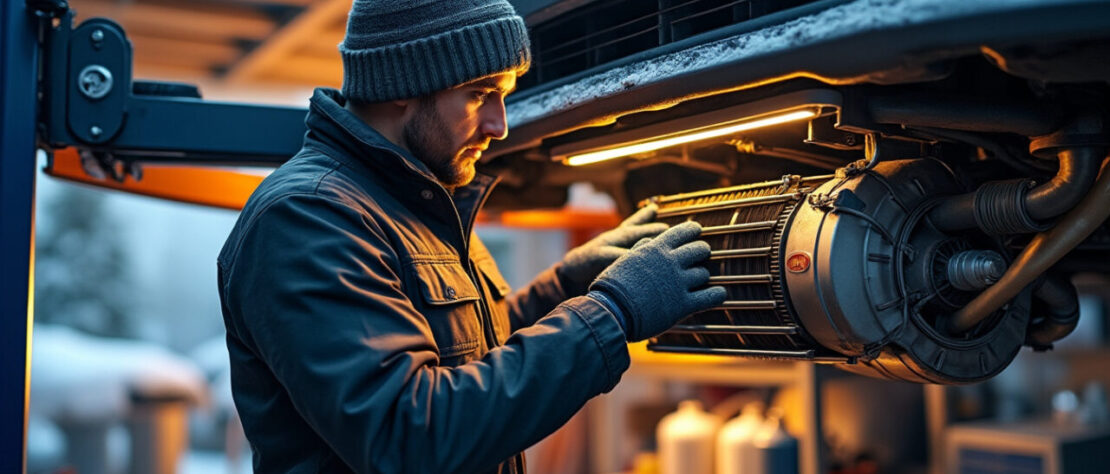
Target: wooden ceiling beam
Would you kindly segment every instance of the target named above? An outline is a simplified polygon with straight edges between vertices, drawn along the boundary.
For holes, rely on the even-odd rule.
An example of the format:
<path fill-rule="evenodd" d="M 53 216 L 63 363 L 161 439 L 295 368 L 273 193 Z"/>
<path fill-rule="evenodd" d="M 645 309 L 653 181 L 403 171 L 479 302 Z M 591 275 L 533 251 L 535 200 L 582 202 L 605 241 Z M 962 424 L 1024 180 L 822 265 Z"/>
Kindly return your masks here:
<path fill-rule="evenodd" d="M 303 54 L 322 57 L 328 57 L 339 58 L 338 45 L 344 39 L 345 33 L 345 24 L 336 28 L 334 25 L 321 32 L 310 40 L 301 45 L 297 52 Z"/>
<path fill-rule="evenodd" d="M 210 66 L 227 65 L 237 60 L 242 53 L 241 49 L 228 41 L 218 42 L 210 42 L 190 41 L 153 36 L 141 35 L 129 35 L 137 61 L 147 58 L 159 59 L 163 62 L 202 63 Z"/>
<path fill-rule="evenodd" d="M 329 59 L 300 55 L 283 58 L 281 66 L 260 72 L 251 78 L 252 82 L 265 82 L 307 85 L 329 87 L 339 87 L 342 82 L 343 73 L 342 64 L 337 58 L 333 60 Z"/>
<path fill-rule="evenodd" d="M 278 74 L 289 75 L 273 71 L 291 69 L 288 59 L 303 45 L 325 32 L 338 22 L 342 22 L 350 8 L 351 0 L 320 0 L 312 4 L 308 9 L 282 28 L 235 65 L 227 75 L 227 80 L 234 82 L 249 81 L 256 77 Z M 332 63 L 326 67 L 330 70 L 339 67 L 340 73 L 337 77 L 341 78 L 341 63 L 337 53 Z"/>
<path fill-rule="evenodd" d="M 296 6 L 307 7 L 312 4 L 315 0 L 222 0 L 222 3 L 249 5 L 262 7 L 269 6 Z"/>
<path fill-rule="evenodd" d="M 137 80 L 149 80 L 193 83 L 212 80 L 213 76 L 211 69 L 204 67 L 188 66 L 190 65 L 157 64 L 149 62 L 136 62 L 133 67 L 133 77 Z"/>
<path fill-rule="evenodd" d="M 76 12 L 79 21 L 93 17 L 108 17 L 121 24 L 125 30 L 170 37 L 218 39 L 226 40 L 235 38 L 259 41 L 264 39 L 276 30 L 275 22 L 257 10 L 247 7 L 222 7 L 184 3 L 179 5 L 120 2 L 97 0 L 72 0 L 71 5 Z"/>

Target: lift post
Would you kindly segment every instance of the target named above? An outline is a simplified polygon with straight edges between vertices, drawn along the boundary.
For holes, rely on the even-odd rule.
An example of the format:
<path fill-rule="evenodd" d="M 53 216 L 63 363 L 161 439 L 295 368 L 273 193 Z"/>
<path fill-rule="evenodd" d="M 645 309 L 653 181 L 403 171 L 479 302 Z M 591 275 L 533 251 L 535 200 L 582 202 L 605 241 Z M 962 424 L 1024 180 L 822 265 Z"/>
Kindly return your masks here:
<path fill-rule="evenodd" d="M 0 101 L 3 105 L 0 117 L 0 472 L 19 473 L 25 470 L 27 413 L 29 394 L 32 303 L 34 195 L 35 189 L 35 128 L 37 121 L 36 90 L 38 17 L 20 0 L 4 0 L 0 6 Z"/>
<path fill-rule="evenodd" d="M 134 184 L 141 177 L 138 166 L 143 162 L 173 163 L 208 167 L 216 165 L 278 166 L 299 150 L 305 129 L 303 108 L 203 101 L 192 86 L 146 82 L 138 85 L 131 80 L 132 52 L 124 30 L 108 19 L 94 19 L 73 28 L 73 14 L 65 0 L 0 0 L 0 150 L 0 368 L 0 472 L 24 472 L 26 463 L 26 429 L 28 417 L 31 341 L 33 323 L 34 211 L 36 148 L 42 148 L 50 157 L 45 170 L 55 175 L 53 153 L 64 148 L 67 156 L 80 154 L 82 160 L 93 160 L 115 180 L 115 188 L 162 196 Z M 255 182 L 232 176 L 240 189 Z M 106 186 L 90 178 L 87 184 Z"/>

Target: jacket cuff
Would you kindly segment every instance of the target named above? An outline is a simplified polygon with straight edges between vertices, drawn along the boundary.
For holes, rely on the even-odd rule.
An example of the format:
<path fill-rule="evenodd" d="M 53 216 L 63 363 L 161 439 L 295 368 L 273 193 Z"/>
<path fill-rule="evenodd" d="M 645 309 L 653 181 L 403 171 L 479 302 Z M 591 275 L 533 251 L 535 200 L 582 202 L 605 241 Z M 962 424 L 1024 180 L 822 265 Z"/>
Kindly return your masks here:
<path fill-rule="evenodd" d="M 555 276 L 554 280 L 567 299 L 585 295 L 590 282 L 583 283 L 578 281 L 566 274 L 566 265 L 562 262 L 556 262 L 550 269 Z"/>
<path fill-rule="evenodd" d="M 625 334 L 627 340 L 628 328 L 626 314 L 614 300 L 606 293 L 600 290 L 592 290 L 587 293 L 587 296 L 601 303 L 610 313 L 614 315 Z"/>
<path fill-rule="evenodd" d="M 609 378 L 602 391 L 608 392 L 620 381 L 621 375 L 630 367 L 630 360 L 625 333 L 618 322 L 615 315 L 604 305 L 598 301 L 586 296 L 569 299 L 566 304 L 583 322 L 589 329 L 603 359 Z"/>

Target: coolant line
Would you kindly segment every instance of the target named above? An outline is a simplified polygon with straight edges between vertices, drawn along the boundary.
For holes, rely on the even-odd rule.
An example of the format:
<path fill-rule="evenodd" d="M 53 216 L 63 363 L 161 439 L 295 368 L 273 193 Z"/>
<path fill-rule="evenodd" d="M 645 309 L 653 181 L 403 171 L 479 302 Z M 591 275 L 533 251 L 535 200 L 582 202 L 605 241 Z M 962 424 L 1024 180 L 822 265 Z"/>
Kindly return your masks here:
<path fill-rule="evenodd" d="M 1060 169 L 1051 181 L 1033 189 L 1026 195 L 1026 207 L 1030 217 L 1035 220 L 1047 220 L 1062 214 L 1080 200 L 1093 181 L 1097 172 L 1101 149 L 1092 147 L 1077 147 L 1072 149 L 1063 149 L 1058 152 Z"/>
<path fill-rule="evenodd" d="M 1013 298 L 1040 275 L 1046 271 L 1066 254 L 1077 246 L 1104 222 L 1110 214 L 1110 158 L 1103 160 L 1100 173 L 1094 185 L 1078 204 L 1063 216 L 1053 228 L 1034 237 L 999 280 L 954 314 L 950 322 L 951 328 L 958 333 L 966 331 L 984 319 Z"/>
<path fill-rule="evenodd" d="M 1077 147 L 1073 149 L 1062 149 L 1057 153 L 1059 165 L 1058 173 L 1050 181 L 1031 189 L 1025 197 L 1025 213 L 1035 221 L 1043 221 L 1061 215 L 1081 199 L 1093 182 L 1103 153 L 1103 149 L 1092 147 Z M 930 220 L 942 230 L 955 231 L 974 228 L 978 225 L 975 218 L 976 195 L 978 191 L 947 197 L 930 214 Z"/>

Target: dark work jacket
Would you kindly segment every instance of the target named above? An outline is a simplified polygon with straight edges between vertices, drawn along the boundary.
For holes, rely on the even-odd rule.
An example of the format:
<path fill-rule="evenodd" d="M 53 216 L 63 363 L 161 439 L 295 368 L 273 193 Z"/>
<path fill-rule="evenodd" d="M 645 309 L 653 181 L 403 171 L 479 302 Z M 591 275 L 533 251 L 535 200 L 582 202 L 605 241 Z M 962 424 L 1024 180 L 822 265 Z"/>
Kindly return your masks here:
<path fill-rule="evenodd" d="M 427 168 L 344 109 L 338 91 L 322 88 L 314 94 L 307 119 L 308 131 L 302 151 L 266 178 L 247 202 L 218 259 L 219 287 L 231 362 L 234 399 L 253 451 L 256 473 L 318 472 L 524 472 L 522 451 L 562 425 L 589 399 L 612 388 L 630 363 L 623 333 L 612 314 L 590 297 L 566 295 L 553 266 L 526 288 L 512 294 L 485 247 L 472 232 L 475 217 L 494 179 L 483 175 L 452 195 L 435 181 Z"/>

